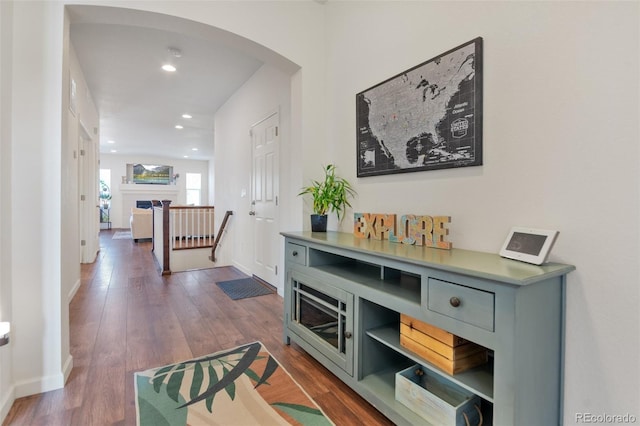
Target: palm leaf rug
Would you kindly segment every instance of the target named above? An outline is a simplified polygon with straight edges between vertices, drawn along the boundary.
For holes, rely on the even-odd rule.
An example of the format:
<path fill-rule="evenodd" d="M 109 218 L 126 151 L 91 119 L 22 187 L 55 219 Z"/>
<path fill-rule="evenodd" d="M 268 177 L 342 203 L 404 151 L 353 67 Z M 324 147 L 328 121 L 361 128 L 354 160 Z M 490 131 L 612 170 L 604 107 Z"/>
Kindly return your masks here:
<path fill-rule="evenodd" d="M 334 425 L 322 411 L 259 341 L 219 352 L 196 359 L 135 373 L 137 426 L 219 425 Z"/>

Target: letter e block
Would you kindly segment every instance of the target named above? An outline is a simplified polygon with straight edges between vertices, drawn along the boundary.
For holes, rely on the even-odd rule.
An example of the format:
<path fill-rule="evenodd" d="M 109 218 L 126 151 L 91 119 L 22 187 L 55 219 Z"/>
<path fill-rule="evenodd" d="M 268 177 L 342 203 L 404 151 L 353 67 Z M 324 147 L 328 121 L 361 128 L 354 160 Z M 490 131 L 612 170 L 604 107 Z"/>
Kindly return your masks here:
<path fill-rule="evenodd" d="M 449 229 L 444 226 L 450 222 L 452 217 L 448 216 L 434 216 L 433 219 L 433 241 L 434 247 L 445 249 L 452 249 L 452 242 L 445 241 L 445 237 L 449 234 Z"/>
<path fill-rule="evenodd" d="M 353 233 L 356 238 L 365 238 L 364 234 L 363 229 L 365 226 L 362 213 L 354 213 L 354 229 Z"/>

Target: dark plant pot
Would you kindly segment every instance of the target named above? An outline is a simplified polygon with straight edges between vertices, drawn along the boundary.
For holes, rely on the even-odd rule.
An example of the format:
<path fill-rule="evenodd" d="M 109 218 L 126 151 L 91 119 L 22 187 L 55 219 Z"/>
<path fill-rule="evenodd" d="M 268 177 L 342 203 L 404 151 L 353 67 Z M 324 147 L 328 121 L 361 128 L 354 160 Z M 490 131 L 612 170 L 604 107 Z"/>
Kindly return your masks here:
<path fill-rule="evenodd" d="M 311 214 L 311 226 L 312 232 L 326 232 L 327 228 L 327 215 L 325 215 Z"/>

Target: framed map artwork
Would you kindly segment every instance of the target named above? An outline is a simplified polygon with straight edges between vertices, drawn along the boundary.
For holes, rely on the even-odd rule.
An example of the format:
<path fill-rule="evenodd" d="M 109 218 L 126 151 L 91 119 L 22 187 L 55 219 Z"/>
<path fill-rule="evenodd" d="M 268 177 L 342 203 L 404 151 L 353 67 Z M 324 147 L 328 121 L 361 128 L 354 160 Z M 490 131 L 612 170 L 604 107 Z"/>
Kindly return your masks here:
<path fill-rule="evenodd" d="M 363 177 L 377 175 L 482 165 L 482 38 L 479 37 L 399 74 L 356 95 L 357 147 L 357 177 Z"/>

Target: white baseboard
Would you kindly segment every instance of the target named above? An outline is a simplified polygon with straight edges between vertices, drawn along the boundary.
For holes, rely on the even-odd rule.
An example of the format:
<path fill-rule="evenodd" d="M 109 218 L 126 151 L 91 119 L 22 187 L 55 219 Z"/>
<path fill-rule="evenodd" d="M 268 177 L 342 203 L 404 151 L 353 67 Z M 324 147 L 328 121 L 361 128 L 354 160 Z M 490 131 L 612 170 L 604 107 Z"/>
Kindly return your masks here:
<path fill-rule="evenodd" d="M 66 302 L 70 303 L 80 287 L 81 283 L 80 279 L 78 279 L 70 291 L 68 295 L 68 301 Z"/>
<path fill-rule="evenodd" d="M 16 399 L 22 397 L 45 392 L 62 388 L 66 382 L 73 368 L 73 358 L 70 354 L 65 363 L 61 374 L 46 377 L 41 379 L 37 379 L 29 381 L 24 381 L 10 387 L 9 390 L 0 403 L 0 424 L 3 423 L 11 408 Z"/>
<path fill-rule="evenodd" d="M 73 368 L 73 357 L 69 354 L 65 363 L 64 364 L 62 371 L 63 379 L 64 377 L 64 382 L 63 387 L 66 383 Z"/>
<path fill-rule="evenodd" d="M 250 276 L 252 275 L 252 273 L 251 269 L 248 268 L 241 264 L 236 261 L 233 261 L 233 266 L 234 266 L 241 271 L 246 274 Z"/>
<path fill-rule="evenodd" d="M 0 424 L 4 424 L 3 423 L 11 408 L 16 398 L 15 393 L 15 386 L 10 386 L 9 390 L 5 396 L 0 403 Z"/>
<path fill-rule="evenodd" d="M 18 398 L 59 389 L 63 388 L 65 383 L 65 377 L 61 371 L 59 374 L 22 381 L 15 384 L 15 397 Z"/>

